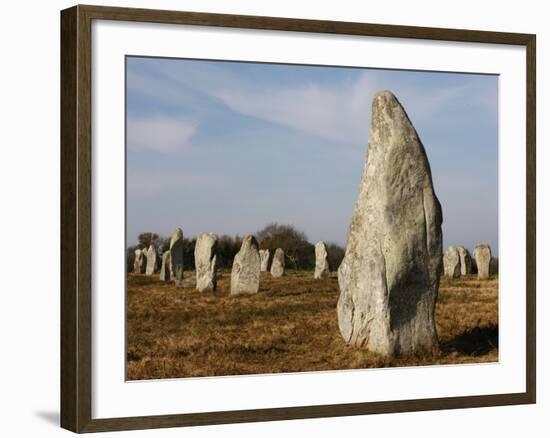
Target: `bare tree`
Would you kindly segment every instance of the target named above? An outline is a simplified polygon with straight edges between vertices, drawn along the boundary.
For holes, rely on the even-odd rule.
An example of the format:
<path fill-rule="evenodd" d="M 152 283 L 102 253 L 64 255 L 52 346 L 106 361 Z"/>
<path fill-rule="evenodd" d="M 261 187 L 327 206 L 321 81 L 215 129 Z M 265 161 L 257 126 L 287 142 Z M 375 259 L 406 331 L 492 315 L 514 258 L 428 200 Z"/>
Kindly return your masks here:
<path fill-rule="evenodd" d="M 296 229 L 293 225 L 271 223 L 255 234 L 257 238 L 261 248 L 270 250 L 272 255 L 277 248 L 281 248 L 285 252 L 285 256 L 295 269 L 312 269 L 315 264 L 314 246 L 308 241 L 305 233 Z"/>

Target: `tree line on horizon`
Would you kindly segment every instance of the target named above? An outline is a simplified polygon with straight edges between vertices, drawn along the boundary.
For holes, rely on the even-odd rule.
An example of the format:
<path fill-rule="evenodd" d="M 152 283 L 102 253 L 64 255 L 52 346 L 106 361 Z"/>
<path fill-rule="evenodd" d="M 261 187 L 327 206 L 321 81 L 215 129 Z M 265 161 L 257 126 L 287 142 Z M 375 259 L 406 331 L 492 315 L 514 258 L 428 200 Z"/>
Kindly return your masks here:
<path fill-rule="evenodd" d="M 309 242 L 306 234 L 292 225 L 274 223 L 270 223 L 254 234 L 258 242 L 260 249 L 270 249 L 270 259 L 277 248 L 281 248 L 285 253 L 287 268 L 298 270 L 313 270 L 315 266 L 315 245 Z M 127 247 L 127 268 L 129 273 L 133 268 L 136 249 L 148 249 L 152 243 L 160 255 L 169 249 L 171 236 L 162 236 L 153 232 L 142 232 L 137 235 L 138 244 Z M 243 237 L 238 234 L 234 236 L 224 235 L 218 236 L 217 245 L 217 263 L 219 270 L 231 269 L 234 257 L 240 249 Z M 336 243 L 326 242 L 330 270 L 337 270 L 345 254 L 345 249 Z M 184 270 L 194 270 L 194 252 L 196 237 L 184 237 L 183 243 L 184 251 Z"/>

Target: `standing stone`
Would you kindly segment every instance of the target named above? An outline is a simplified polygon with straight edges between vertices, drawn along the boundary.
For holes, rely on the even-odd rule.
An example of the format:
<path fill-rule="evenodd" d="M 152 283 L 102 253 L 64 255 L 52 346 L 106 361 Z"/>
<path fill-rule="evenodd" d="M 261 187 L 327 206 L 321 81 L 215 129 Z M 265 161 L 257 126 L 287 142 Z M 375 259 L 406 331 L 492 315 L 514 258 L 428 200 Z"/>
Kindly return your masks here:
<path fill-rule="evenodd" d="M 337 309 L 339 328 L 345 342 L 354 346 L 363 347 L 387 357 L 394 355 L 437 351 L 438 347 L 434 313 L 442 265 L 442 214 L 440 204 L 434 192 L 429 163 L 423 146 L 403 107 L 390 91 L 382 91 L 375 96 L 373 102 L 371 129 L 366 162 L 361 180 L 359 194 L 350 225 L 345 256 L 338 270 L 340 293 Z"/>
<path fill-rule="evenodd" d="M 448 248 L 443 257 L 444 271 L 445 276 L 451 278 L 455 278 L 460 277 L 461 273 L 460 255 L 458 249 L 454 246 L 450 245 Z"/>
<path fill-rule="evenodd" d="M 141 274 L 145 274 L 146 273 L 147 265 L 147 251 L 144 247 L 144 249 L 142 249 L 140 257 L 140 267 L 139 271 Z"/>
<path fill-rule="evenodd" d="M 196 289 L 201 292 L 207 290 L 215 291 L 216 287 L 216 268 L 217 236 L 210 233 L 200 233 L 197 237 L 194 254 L 195 259 L 196 279 Z"/>
<path fill-rule="evenodd" d="M 474 257 L 476 261 L 478 274 L 478 279 L 488 279 L 490 275 L 490 264 L 492 256 L 490 246 L 487 244 L 480 244 L 475 247 L 474 252 Z"/>
<path fill-rule="evenodd" d="M 156 248 L 152 243 L 147 251 L 147 254 L 146 275 L 151 275 L 156 271 L 157 267 L 157 261 L 158 257 Z"/>
<path fill-rule="evenodd" d="M 264 249 L 266 250 L 259 250 L 261 263 L 261 271 L 263 272 L 267 272 L 268 270 L 268 266 L 270 253 L 269 249 Z"/>
<path fill-rule="evenodd" d="M 253 294 L 259 292 L 260 274 L 260 257 L 258 248 L 258 244 L 254 236 L 248 235 L 244 237 L 240 250 L 235 256 L 233 263 L 231 275 L 231 295 L 244 294 Z"/>
<path fill-rule="evenodd" d="M 170 253 L 171 263 L 173 274 L 175 278 L 175 283 L 176 287 L 184 287 L 183 279 L 184 261 L 184 257 L 183 234 L 181 228 L 177 228 L 171 237 L 170 244 Z"/>
<path fill-rule="evenodd" d="M 285 256 L 284 252 L 281 248 L 277 248 L 274 254 L 273 259 L 271 265 L 271 275 L 274 277 L 282 277 L 285 273 Z"/>
<path fill-rule="evenodd" d="M 140 272 L 141 262 L 141 253 L 143 252 L 139 248 L 135 250 L 134 254 L 135 254 L 133 271 L 134 273 L 138 273 Z"/>
<path fill-rule="evenodd" d="M 460 263 L 461 275 L 463 276 L 468 275 L 472 273 L 472 259 L 467 249 L 463 246 L 459 246 L 458 249 L 459 254 L 460 258 Z"/>
<path fill-rule="evenodd" d="M 328 261 L 328 254 L 326 246 L 324 242 L 320 240 L 315 246 L 315 265 L 314 278 L 317 279 L 328 277 L 329 273 L 330 273 Z"/>
<path fill-rule="evenodd" d="M 161 281 L 170 281 L 171 277 L 171 252 L 169 251 L 165 251 L 162 255 L 162 262 L 159 277 Z"/>

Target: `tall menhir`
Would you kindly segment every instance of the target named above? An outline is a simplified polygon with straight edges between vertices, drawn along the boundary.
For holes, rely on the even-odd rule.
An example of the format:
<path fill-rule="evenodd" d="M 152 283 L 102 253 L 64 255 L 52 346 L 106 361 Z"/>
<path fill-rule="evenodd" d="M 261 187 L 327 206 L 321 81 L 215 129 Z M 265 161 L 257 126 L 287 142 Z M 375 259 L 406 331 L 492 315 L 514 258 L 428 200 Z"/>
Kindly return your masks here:
<path fill-rule="evenodd" d="M 434 316 L 442 264 L 442 216 L 441 207 L 434 191 L 429 163 L 423 146 L 415 129 L 397 98 L 390 91 L 382 91 L 374 97 L 372 107 L 372 121 L 366 162 L 360 184 L 360 189 L 350 225 L 345 256 L 338 271 L 340 294 L 337 309 L 340 332 L 348 344 L 365 348 L 388 357 L 397 355 L 431 352 L 439 349 Z"/>

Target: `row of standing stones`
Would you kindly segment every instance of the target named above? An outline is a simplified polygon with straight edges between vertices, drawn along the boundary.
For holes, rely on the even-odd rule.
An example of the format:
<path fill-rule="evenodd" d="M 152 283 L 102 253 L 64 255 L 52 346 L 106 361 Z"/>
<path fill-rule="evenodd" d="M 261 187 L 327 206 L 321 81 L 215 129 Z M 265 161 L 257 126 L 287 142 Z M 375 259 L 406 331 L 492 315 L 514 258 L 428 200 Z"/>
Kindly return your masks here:
<path fill-rule="evenodd" d="M 475 247 L 473 260 L 465 246 L 449 246 L 443 257 L 444 275 L 450 278 L 456 278 L 462 276 L 469 275 L 473 273 L 474 262 L 477 268 L 477 275 L 480 280 L 488 279 L 492 273 L 496 272 L 495 260 L 492 256 L 491 249 L 488 244 L 480 244 Z"/>
<path fill-rule="evenodd" d="M 260 273 L 268 270 L 270 255 L 269 249 L 260 249 L 257 240 L 251 235 L 247 235 L 243 240 L 241 247 L 234 259 L 231 276 L 231 294 L 252 294 L 259 292 Z M 146 250 L 136 249 L 135 253 L 134 272 L 152 275 L 156 272 L 160 261 L 160 279 L 164 281 L 175 280 L 176 286 L 183 287 L 183 232 L 179 227 L 171 237 L 169 250 L 164 252 L 160 258 L 154 245 L 152 245 Z M 200 233 L 197 237 L 194 254 L 196 277 L 196 290 L 201 291 L 216 290 L 217 268 L 216 261 L 217 235 L 210 233 Z M 315 246 L 315 263 L 314 279 L 321 279 L 326 277 L 330 274 L 327 249 L 324 242 L 320 241 Z M 270 270 L 272 277 L 282 277 L 285 273 L 285 254 L 281 248 L 277 248 L 273 256 Z"/>
<path fill-rule="evenodd" d="M 345 255 L 338 269 L 338 281 L 340 294 L 337 305 L 338 326 L 342 337 L 350 345 L 367 349 L 386 357 L 401 355 L 435 353 L 439 348 L 434 315 L 440 278 L 443 266 L 442 241 L 442 209 L 434 191 L 429 162 L 423 145 L 405 110 L 395 96 L 389 90 L 375 94 L 372 105 L 371 127 L 366 161 L 360 183 L 359 195 L 352 215 Z M 231 276 L 231 293 L 254 293 L 258 291 L 262 260 L 256 239 L 247 235 L 234 261 Z M 214 280 L 213 267 L 212 235 L 201 235 L 194 250 L 198 285 L 211 287 Z M 179 229 L 172 237 L 169 254 L 177 283 L 182 281 L 182 252 L 176 249 L 182 234 Z M 272 266 L 274 276 L 284 270 L 284 258 L 277 249 Z M 329 264 L 318 269 L 326 275 Z M 147 260 L 146 272 L 150 266 Z"/>

